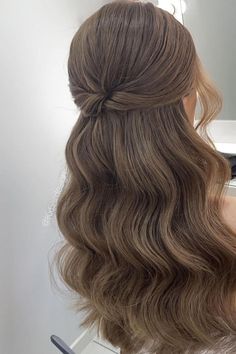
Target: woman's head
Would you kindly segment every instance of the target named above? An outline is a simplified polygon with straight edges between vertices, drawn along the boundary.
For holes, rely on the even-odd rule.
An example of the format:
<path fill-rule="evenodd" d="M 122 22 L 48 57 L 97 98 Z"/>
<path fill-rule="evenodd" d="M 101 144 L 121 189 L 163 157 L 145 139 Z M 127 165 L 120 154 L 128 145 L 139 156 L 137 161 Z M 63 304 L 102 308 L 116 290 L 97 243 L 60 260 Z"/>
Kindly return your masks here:
<path fill-rule="evenodd" d="M 153 340 L 153 354 L 196 353 L 200 349 L 223 345 L 223 340 L 236 332 L 234 298 L 236 288 L 235 235 L 222 219 L 220 209 L 224 186 L 231 176 L 229 163 L 216 150 L 206 131 L 207 123 L 214 119 L 221 108 L 221 96 L 204 71 L 196 52 L 192 38 L 188 30 L 169 13 L 148 2 L 124 0 L 108 3 L 87 19 L 75 34 L 71 44 L 68 62 L 69 84 L 74 101 L 81 111 L 68 140 L 65 153 L 69 176 L 57 203 L 57 222 L 66 242 L 55 258 L 59 272 L 64 282 L 79 295 L 74 307 L 79 311 L 87 310 L 86 317 L 82 324 L 88 327 L 94 324 L 98 326 L 100 335 L 129 354 L 135 353 Z M 197 96 L 201 107 L 201 116 L 197 127 L 192 126 Z M 227 344 L 232 349 L 235 337 Z M 195 131 L 201 127 L 202 137 Z"/>
<path fill-rule="evenodd" d="M 110 6 L 104 6 L 100 11 L 100 16 L 96 13 L 84 22 L 75 35 L 71 44 L 68 66 L 70 89 L 76 104 L 84 113 L 96 115 L 104 108 L 120 111 L 143 109 L 154 109 L 159 106 L 174 104 L 180 104 L 180 100 L 184 98 L 184 104 L 189 106 L 189 92 L 196 95 L 196 86 L 195 77 L 197 73 L 197 57 L 195 47 L 190 34 L 187 29 L 170 14 L 150 3 L 131 1 L 116 1 Z M 88 31 L 82 30 L 87 27 Z"/>

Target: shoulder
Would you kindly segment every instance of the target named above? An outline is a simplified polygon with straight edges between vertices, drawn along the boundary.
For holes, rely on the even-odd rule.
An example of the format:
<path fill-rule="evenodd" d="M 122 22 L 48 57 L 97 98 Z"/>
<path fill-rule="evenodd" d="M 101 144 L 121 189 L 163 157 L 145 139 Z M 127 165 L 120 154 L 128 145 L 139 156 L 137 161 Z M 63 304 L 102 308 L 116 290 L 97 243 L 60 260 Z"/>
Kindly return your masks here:
<path fill-rule="evenodd" d="M 236 232 L 236 197 L 230 196 L 224 196 L 222 207 L 222 215 L 227 224 Z"/>

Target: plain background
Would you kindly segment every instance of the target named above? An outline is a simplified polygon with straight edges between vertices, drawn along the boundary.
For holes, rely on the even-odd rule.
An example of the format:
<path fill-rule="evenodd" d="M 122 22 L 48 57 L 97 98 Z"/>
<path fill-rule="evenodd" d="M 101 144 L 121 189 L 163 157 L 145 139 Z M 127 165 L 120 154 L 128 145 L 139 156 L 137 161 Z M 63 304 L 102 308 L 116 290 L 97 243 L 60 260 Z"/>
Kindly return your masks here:
<path fill-rule="evenodd" d="M 70 298 L 62 297 L 52 289 L 49 278 L 48 261 L 52 247 L 60 239 L 53 212 L 55 199 L 64 169 L 64 148 L 72 127 L 78 117 L 78 113 L 69 93 L 66 67 L 70 41 L 81 22 L 102 5 L 105 1 L 45 0 L 31 0 L 11 1 L 1 0 L 1 19 L 0 24 L 1 54 L 0 58 L 1 82 L 0 100 L 1 106 L 1 171 L 1 195 L 0 204 L 1 218 L 0 277 L 0 352 L 6 354 L 22 353 L 27 354 L 42 354 L 59 353 L 50 342 L 50 334 L 57 334 L 70 345 L 83 329 L 79 327 L 80 317 L 69 310 Z M 188 0 L 184 18 L 185 24 L 192 32 L 198 50 L 203 62 L 219 86 L 224 91 L 225 105 L 221 119 L 235 119 L 234 112 L 235 93 L 234 89 L 235 75 L 234 65 L 235 57 L 235 38 L 234 16 L 236 4 L 233 0 L 227 0 L 227 7 L 221 0 Z"/>
<path fill-rule="evenodd" d="M 211 78 L 223 95 L 223 107 L 218 119 L 227 120 L 236 120 L 235 110 L 236 94 L 235 86 L 236 74 L 235 68 L 236 48 L 236 43 L 235 39 L 236 33 L 235 18 L 236 4 L 235 0 L 219 1 L 221 0 L 186 0 L 186 10 L 183 16 L 183 23 L 189 30 L 192 36 L 198 53 L 202 62 Z M 235 133 L 235 143 L 236 141 L 236 131 Z"/>

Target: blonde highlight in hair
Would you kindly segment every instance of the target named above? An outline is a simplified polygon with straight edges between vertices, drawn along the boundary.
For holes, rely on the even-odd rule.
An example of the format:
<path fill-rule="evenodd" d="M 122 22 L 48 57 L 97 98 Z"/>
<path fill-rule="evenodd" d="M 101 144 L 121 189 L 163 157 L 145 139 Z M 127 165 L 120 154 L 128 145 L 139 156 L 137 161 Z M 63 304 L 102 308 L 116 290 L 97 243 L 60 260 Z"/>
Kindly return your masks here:
<path fill-rule="evenodd" d="M 196 51 L 190 32 L 169 13 L 147 2 L 125 0 L 112 2 L 103 6 L 83 23 L 72 39 L 68 62 L 69 86 L 75 103 L 81 111 L 79 117 L 72 130 L 66 146 L 65 154 L 68 171 L 66 183 L 57 202 L 57 223 L 66 241 L 54 257 L 57 270 L 67 287 L 77 296 L 74 306 L 76 311 L 85 310 L 86 314 L 81 325 L 87 328 L 96 325 L 100 335 L 114 346 L 120 347 L 125 354 L 136 354 L 147 346 L 150 353 L 167 354 L 198 353 L 202 350 L 222 350 L 226 353 L 236 353 L 235 291 L 236 287 L 236 235 L 223 220 L 221 210 L 225 183 L 231 178 L 230 163 L 216 150 L 206 131 L 208 123 L 214 119 L 221 110 L 222 97 L 204 70 Z M 182 98 L 192 87 L 196 88 L 201 108 L 201 115 L 197 128 L 192 126 L 184 109 Z"/>

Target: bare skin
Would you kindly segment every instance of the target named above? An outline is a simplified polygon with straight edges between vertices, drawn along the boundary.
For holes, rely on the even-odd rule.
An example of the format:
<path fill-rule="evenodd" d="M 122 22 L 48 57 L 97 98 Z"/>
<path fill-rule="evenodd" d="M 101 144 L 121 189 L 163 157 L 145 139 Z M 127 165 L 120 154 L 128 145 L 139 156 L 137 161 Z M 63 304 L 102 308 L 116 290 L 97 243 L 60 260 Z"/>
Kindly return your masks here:
<path fill-rule="evenodd" d="M 228 224 L 235 233 L 236 231 L 236 197 L 232 196 L 225 196 L 224 199 L 224 206 L 222 209 L 222 213 L 223 217 L 226 222 L 226 224 Z"/>
<path fill-rule="evenodd" d="M 182 99 L 185 110 L 187 115 L 189 119 L 193 126 L 194 122 L 194 118 L 196 106 L 197 100 L 197 93 L 195 89 L 193 88 L 188 95 L 184 96 Z"/>

